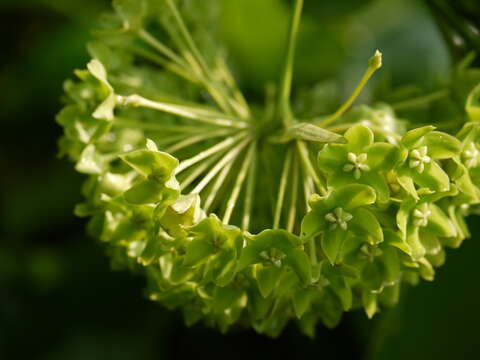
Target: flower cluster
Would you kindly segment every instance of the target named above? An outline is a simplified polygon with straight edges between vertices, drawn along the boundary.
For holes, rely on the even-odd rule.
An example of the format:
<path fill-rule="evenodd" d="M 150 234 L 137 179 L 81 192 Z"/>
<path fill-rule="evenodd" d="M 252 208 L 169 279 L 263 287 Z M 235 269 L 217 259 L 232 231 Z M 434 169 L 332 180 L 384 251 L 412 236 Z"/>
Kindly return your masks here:
<path fill-rule="evenodd" d="M 89 176 L 82 190 L 86 201 L 75 208 L 78 216 L 90 216 L 88 231 L 104 243 L 115 267 L 142 271 L 148 279 L 148 297 L 169 308 L 181 308 L 189 326 L 201 320 L 226 332 L 234 324 L 251 326 L 258 332 L 276 337 L 290 320 L 295 319 L 304 333 L 313 336 L 318 321 L 333 328 L 346 310 L 363 307 L 368 316 L 397 303 L 402 284 L 434 279 L 434 269 L 445 262 L 445 247 L 458 247 L 469 234 L 463 218 L 480 202 L 480 124 L 469 121 L 456 136 L 437 131 L 432 125 L 405 131 L 406 122 L 398 120 L 389 106 L 359 107 L 344 116 L 342 124 L 321 129 L 311 121 L 288 120 L 270 137 L 268 126 L 259 126 L 220 58 L 212 71 L 197 51 L 173 0 L 161 2 L 173 15 L 162 20 L 168 31 L 178 21 L 181 36 L 176 37 L 185 59 L 173 52 L 144 29 L 151 1 L 113 1 L 117 9 L 106 35 L 89 49 L 94 58 L 84 70 L 75 72 L 80 81 L 66 81 L 66 104 L 57 119 L 65 131 L 60 143 L 61 153 L 76 162 L 76 170 Z M 138 65 L 138 59 L 162 66 Z M 138 38 L 151 48 L 136 46 Z M 169 97 L 168 91 L 190 101 Z M 470 100 L 470 114 L 477 106 Z M 150 51 L 157 50 L 164 58 Z"/>

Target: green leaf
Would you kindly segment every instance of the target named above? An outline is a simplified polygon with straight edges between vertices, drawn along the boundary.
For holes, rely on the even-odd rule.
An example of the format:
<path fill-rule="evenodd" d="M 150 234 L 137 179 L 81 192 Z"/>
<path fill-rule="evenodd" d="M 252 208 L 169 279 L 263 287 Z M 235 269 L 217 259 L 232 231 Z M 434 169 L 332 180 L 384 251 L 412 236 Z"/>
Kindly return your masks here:
<path fill-rule="evenodd" d="M 329 131 L 310 123 L 301 122 L 289 127 L 286 131 L 285 137 L 288 139 L 293 139 L 309 141 L 323 143 L 347 143 L 344 137 L 336 133 Z"/>
<path fill-rule="evenodd" d="M 340 145 L 332 144 L 330 145 L 326 145 L 318 154 L 317 162 L 320 170 L 328 174 L 331 174 L 338 171 L 341 171 L 344 165 L 347 160 L 347 156 L 348 152 L 346 146 Z"/>
<path fill-rule="evenodd" d="M 311 272 L 311 266 L 309 258 L 306 253 L 302 250 L 298 249 L 291 249 L 286 252 L 286 259 L 285 261 L 289 266 L 297 275 L 300 279 L 303 284 L 310 284 L 312 275 Z"/>
<path fill-rule="evenodd" d="M 370 171 L 387 171 L 391 169 L 396 165 L 400 158 L 400 149 L 392 144 L 378 142 L 371 145 L 368 149 L 367 154 L 368 158 L 367 163 L 370 168 Z"/>
<path fill-rule="evenodd" d="M 309 259 L 303 250 L 299 249 L 302 243 L 298 237 L 284 230 L 263 230 L 260 234 L 250 237 L 247 247 L 243 249 L 238 264 L 238 272 L 250 265 L 263 262 L 264 258 L 262 254 L 272 249 L 278 249 L 286 258 L 281 260 L 295 272 L 302 282 L 306 284 L 310 283 L 311 279 L 311 268 Z"/>
<path fill-rule="evenodd" d="M 105 166 L 104 160 L 100 154 L 96 151 L 95 146 L 92 144 L 86 147 L 82 152 L 79 160 L 76 165 L 75 169 L 79 172 L 87 174 L 97 175 L 102 173 Z"/>
<path fill-rule="evenodd" d="M 283 272 L 283 269 L 273 266 L 264 266 L 261 264 L 257 264 L 254 271 L 256 279 L 258 283 L 259 289 L 263 297 L 268 297 L 276 286 Z"/>
<path fill-rule="evenodd" d="M 234 278 L 236 273 L 236 269 L 237 251 L 235 248 L 227 248 L 221 250 L 211 262 L 213 278 L 217 286 L 225 286 L 229 284 Z"/>
<path fill-rule="evenodd" d="M 293 297 L 293 303 L 295 314 L 299 319 L 308 311 L 314 298 L 319 292 L 315 290 L 310 288 L 300 288 L 294 292 Z"/>
<path fill-rule="evenodd" d="M 451 158 L 456 156 L 460 153 L 461 149 L 461 142 L 456 138 L 448 134 L 436 131 L 433 131 L 425 135 L 425 144 L 428 148 L 429 155 L 433 158 L 438 159 L 444 159 Z"/>
<path fill-rule="evenodd" d="M 138 260 L 142 265 L 147 266 L 151 264 L 155 261 L 159 259 L 162 254 L 163 256 L 162 243 L 158 237 L 150 236 L 147 240 L 144 248 Z"/>
<path fill-rule="evenodd" d="M 379 259 L 381 266 L 382 278 L 385 283 L 390 285 L 395 283 L 400 280 L 400 261 L 398 251 L 395 247 L 390 244 L 381 247 L 382 254 Z"/>
<path fill-rule="evenodd" d="M 373 245 L 383 242 L 383 234 L 382 229 L 377 219 L 373 213 L 366 209 L 362 208 L 358 208 L 353 211 L 352 212 L 353 217 L 348 223 L 349 230 L 353 231 L 356 235 L 360 235 L 362 238 L 365 237 L 367 242 Z"/>
<path fill-rule="evenodd" d="M 429 281 L 433 281 L 434 279 L 435 271 L 432 265 L 424 258 L 417 260 L 420 265 L 419 272 L 423 279 Z"/>
<path fill-rule="evenodd" d="M 384 176 L 380 173 L 371 171 L 364 174 L 360 180 L 361 182 L 371 186 L 371 187 L 375 189 L 377 195 L 377 199 L 379 203 L 388 203 L 390 195 L 390 190 L 387 182 Z"/>
<path fill-rule="evenodd" d="M 187 246 L 187 250 L 183 264 L 186 266 L 197 266 L 203 264 L 215 252 L 215 248 L 209 242 L 204 239 L 193 239 L 191 243 Z"/>
<path fill-rule="evenodd" d="M 403 173 L 398 175 L 397 180 L 401 187 L 411 196 L 416 200 L 420 200 L 418 195 L 412 178 L 405 173 L 407 172 L 401 172 Z"/>
<path fill-rule="evenodd" d="M 361 277 L 363 284 L 365 288 L 371 291 L 380 291 L 383 286 L 383 278 L 381 268 L 377 261 L 373 261 L 366 264 L 362 270 Z"/>
<path fill-rule="evenodd" d="M 385 246 L 391 246 L 402 251 L 402 252 L 406 254 L 410 254 L 410 249 L 406 243 L 403 239 L 405 235 L 401 236 L 396 232 L 392 230 L 388 229 L 384 229 L 384 242 Z M 405 232 L 406 234 L 406 230 L 405 228 Z"/>
<path fill-rule="evenodd" d="M 348 151 L 358 155 L 363 152 L 365 152 L 365 148 L 373 144 L 374 139 L 374 135 L 372 131 L 367 127 L 360 124 L 356 124 L 350 128 L 345 132 L 344 136 L 347 140 L 347 144 L 346 146 Z"/>
<path fill-rule="evenodd" d="M 186 235 L 184 228 L 192 225 L 198 222 L 202 213 L 200 207 L 200 198 L 198 194 L 190 194 L 188 195 L 180 195 L 180 197 L 166 209 L 160 221 L 161 226 L 172 236 L 177 237 L 181 237 Z"/>
<path fill-rule="evenodd" d="M 116 96 L 112 87 L 108 81 L 106 69 L 100 61 L 93 59 L 87 64 L 87 68 L 92 75 L 98 80 L 99 80 L 107 95 L 103 101 L 96 109 L 92 115 L 94 118 L 99 119 L 110 121 L 114 120 L 114 111 L 116 104 Z"/>
<path fill-rule="evenodd" d="M 377 311 L 378 310 L 377 301 L 377 294 L 367 290 L 362 291 L 362 302 L 365 312 L 366 313 L 368 318 L 371 319 Z"/>
<path fill-rule="evenodd" d="M 342 260 L 342 251 L 343 247 L 348 235 L 347 231 L 338 228 L 332 231 L 327 231 L 323 234 L 321 242 L 321 246 L 323 251 L 330 263 L 330 264 L 334 265 L 338 263 Z"/>
<path fill-rule="evenodd" d="M 329 278 L 330 286 L 335 294 L 339 299 L 344 311 L 350 310 L 352 306 L 353 298 L 352 290 L 343 277 L 339 277 L 335 276 L 336 277 Z"/>
<path fill-rule="evenodd" d="M 124 197 L 127 202 L 138 205 L 145 204 L 150 204 L 158 202 L 162 199 L 162 191 L 164 188 L 164 186 L 155 181 L 151 180 L 145 180 L 136 184 L 124 193 Z"/>
<path fill-rule="evenodd" d="M 120 156 L 120 158 L 130 166 L 141 174 L 146 177 L 152 177 L 153 180 L 163 183 L 169 180 L 173 174 L 174 170 L 178 165 L 178 160 L 169 154 L 164 152 L 160 152 L 147 150 L 136 150 Z"/>
<path fill-rule="evenodd" d="M 419 236 L 419 228 L 409 224 L 406 236 L 406 241 L 409 247 L 410 247 L 411 255 L 414 260 L 417 260 L 425 256 L 426 251 L 425 248 L 421 242 Z"/>
<path fill-rule="evenodd" d="M 436 129 L 435 128 L 435 127 L 431 125 L 427 126 L 426 126 L 414 129 L 407 132 L 402 138 L 401 142 L 406 148 L 410 149 L 418 146 L 423 139 L 424 136 L 429 133 Z"/>
<path fill-rule="evenodd" d="M 374 204 L 376 200 L 376 194 L 373 188 L 369 186 L 360 184 L 350 184 L 337 189 L 334 189 L 331 194 L 327 197 L 326 202 L 327 207 L 330 208 L 341 207 L 347 210 L 353 209 L 362 206 Z"/>
<path fill-rule="evenodd" d="M 430 216 L 428 218 L 428 223 L 426 229 L 441 237 L 456 237 L 457 235 L 456 229 L 454 224 L 450 219 L 438 206 L 434 204 L 430 204 L 429 208 L 431 212 Z"/>
<path fill-rule="evenodd" d="M 433 161 L 425 165 L 424 171 L 421 173 L 414 169 L 411 169 L 410 171 L 413 181 L 421 187 L 425 187 L 430 189 L 434 191 L 445 192 L 449 191 L 450 187 L 450 180 L 448 176 L 442 168 L 434 161 Z"/>

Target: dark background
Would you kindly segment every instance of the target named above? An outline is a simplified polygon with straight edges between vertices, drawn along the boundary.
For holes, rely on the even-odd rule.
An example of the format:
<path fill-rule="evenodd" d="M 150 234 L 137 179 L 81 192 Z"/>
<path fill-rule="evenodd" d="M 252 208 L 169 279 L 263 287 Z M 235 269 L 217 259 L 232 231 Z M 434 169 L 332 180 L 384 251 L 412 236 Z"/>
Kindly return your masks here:
<path fill-rule="evenodd" d="M 277 340 L 268 339 L 249 330 L 236 330 L 225 336 L 201 326 L 186 328 L 179 313 L 167 311 L 143 297 L 143 278 L 129 273 L 112 271 L 100 245 L 85 235 L 85 222 L 73 216 L 73 206 L 81 200 L 80 189 L 83 177 L 74 172 L 72 164 L 56 157 L 56 142 L 62 131 L 53 118 L 61 106 L 62 81 L 71 76 L 73 68 L 83 68 L 88 59 L 85 47 L 98 13 L 108 7 L 108 0 L 0 0 L 0 345 L 0 359 L 184 359 L 194 356 L 215 359 L 271 359 L 320 357 L 342 359 L 449 359 L 478 358 L 480 339 L 480 288 L 478 264 L 480 250 L 478 218 L 469 219 L 473 235 L 460 249 L 448 251 L 447 264 L 438 271 L 435 281 L 406 289 L 398 306 L 380 313 L 370 322 L 361 311 L 347 314 L 338 328 L 331 331 L 319 326 L 315 340 L 303 337 L 292 324 Z M 374 84 L 388 83 L 398 87 L 415 81 L 425 91 L 436 89 L 446 82 L 450 66 L 472 46 L 468 41 L 459 47 L 451 47 L 444 19 L 436 12 L 436 24 L 429 8 L 435 1 L 380 0 L 322 1 L 307 0 L 298 51 L 296 90 L 319 82 L 350 90 L 375 48 L 383 49 L 385 66 Z M 287 12 L 281 0 L 225 0 L 221 29 L 243 87 L 253 94 L 261 93 L 265 83 L 276 78 L 281 58 Z M 460 16 L 480 20 L 476 1 L 465 0 L 463 9 L 455 9 Z"/>

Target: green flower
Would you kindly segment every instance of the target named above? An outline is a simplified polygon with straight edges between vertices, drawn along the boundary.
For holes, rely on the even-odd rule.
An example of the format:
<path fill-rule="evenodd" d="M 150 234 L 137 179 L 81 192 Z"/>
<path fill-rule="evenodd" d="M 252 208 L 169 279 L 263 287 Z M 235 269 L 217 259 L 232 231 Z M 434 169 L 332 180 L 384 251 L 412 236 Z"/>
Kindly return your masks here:
<path fill-rule="evenodd" d="M 397 167 L 398 181 L 403 188 L 412 196 L 416 199 L 418 199 L 417 191 L 415 186 L 428 188 L 434 191 L 444 192 L 450 190 L 450 179 L 447 173 L 443 170 L 439 161 L 449 159 L 455 158 L 459 155 L 461 148 L 460 142 L 453 136 L 440 132 L 434 131 L 434 126 L 427 126 L 407 132 L 402 138 L 401 143 L 403 151 L 403 163 Z"/>
<path fill-rule="evenodd" d="M 368 185 L 375 189 L 379 202 L 384 202 L 388 201 L 389 195 L 389 189 L 385 174 L 394 167 L 399 157 L 399 152 L 398 148 L 391 144 L 380 142 L 374 142 L 374 136 L 372 131 L 368 127 L 361 125 L 355 125 L 346 132 L 344 136 L 347 140 L 347 144 L 328 144 L 318 153 L 318 165 L 321 171 L 327 174 L 327 182 L 328 186 L 336 187 L 346 185 L 352 183 L 359 183 Z"/>
<path fill-rule="evenodd" d="M 425 246 L 422 241 L 427 234 L 438 238 L 453 238 L 457 237 L 457 228 L 455 224 L 436 202 L 444 198 L 454 196 L 458 193 L 455 188 L 448 192 L 440 193 L 433 193 L 426 189 L 421 189 L 417 192 L 420 196 L 418 202 L 412 198 L 405 199 L 400 205 L 397 215 L 397 225 L 400 231 L 403 242 L 407 245 L 409 254 L 414 260 L 418 260 L 424 257 L 427 252 Z"/>
<path fill-rule="evenodd" d="M 351 184 L 342 187 L 333 189 L 325 198 L 317 195 L 313 196 L 310 201 L 311 211 L 307 213 L 302 223 L 302 232 L 306 238 L 311 238 L 321 234 L 321 246 L 325 255 L 332 264 L 341 262 L 343 255 L 343 250 L 346 240 L 356 237 L 367 243 L 376 244 L 383 241 L 383 234 L 379 223 L 373 212 L 367 207 L 376 201 L 376 194 L 373 188 L 369 186 L 358 184 Z"/>

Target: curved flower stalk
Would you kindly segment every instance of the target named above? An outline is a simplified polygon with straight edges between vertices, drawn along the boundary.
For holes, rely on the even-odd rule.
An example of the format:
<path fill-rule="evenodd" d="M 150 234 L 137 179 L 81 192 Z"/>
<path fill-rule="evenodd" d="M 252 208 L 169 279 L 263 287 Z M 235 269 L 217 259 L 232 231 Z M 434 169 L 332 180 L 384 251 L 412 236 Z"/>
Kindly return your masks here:
<path fill-rule="evenodd" d="M 362 306 L 369 317 L 398 301 L 402 283 L 417 283 L 419 279 L 433 280 L 434 268 L 445 263 L 445 247 L 458 247 L 469 234 L 463 218 L 479 204 L 480 168 L 480 129 L 475 122 L 478 109 L 478 87 L 468 99 L 467 109 L 471 119 L 455 137 L 426 126 L 407 131 L 408 121 L 399 119 L 389 105 L 360 106 L 347 111 L 368 80 L 381 65 L 381 53 L 376 52 L 353 95 L 331 116 L 298 120 L 290 101 L 294 50 L 303 1 L 295 0 L 285 63 L 278 98 L 270 100 L 263 114 L 251 111 L 223 57 L 203 33 L 190 33 L 190 25 L 204 18 L 188 18 L 200 8 L 213 10 L 219 2 L 124 0 L 114 0 L 114 12 L 104 17 L 98 40 L 88 46 L 93 59 L 84 70 L 76 71 L 78 80 L 65 82 L 65 106 L 56 119 L 65 128 L 59 151 L 76 162 L 76 170 L 89 176 L 82 190 L 86 201 L 75 208 L 78 215 L 91 217 L 88 230 L 105 244 L 114 266 L 142 270 L 148 280 L 148 296 L 169 308 L 181 308 L 189 325 L 201 320 L 226 332 L 234 324 L 254 327 L 259 332 L 276 337 L 290 320 L 296 320 L 303 332 L 312 337 L 319 321 L 332 328 L 340 321 L 343 312 Z"/>

